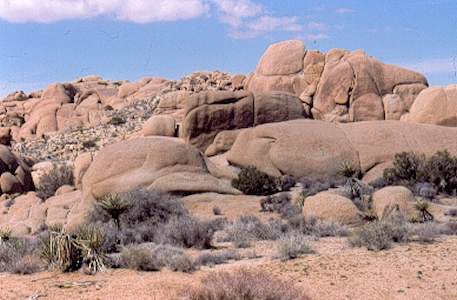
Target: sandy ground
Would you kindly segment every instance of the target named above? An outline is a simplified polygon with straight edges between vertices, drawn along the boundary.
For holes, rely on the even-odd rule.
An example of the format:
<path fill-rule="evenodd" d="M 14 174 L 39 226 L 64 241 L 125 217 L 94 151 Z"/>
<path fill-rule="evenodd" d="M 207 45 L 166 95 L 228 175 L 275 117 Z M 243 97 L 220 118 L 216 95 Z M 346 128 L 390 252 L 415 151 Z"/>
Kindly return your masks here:
<path fill-rule="evenodd" d="M 174 273 L 167 270 L 149 273 L 124 270 L 113 270 L 90 276 L 79 273 L 63 274 L 46 272 L 27 276 L 0 274 L 1 299 L 179 299 L 180 291 L 198 282 L 205 275 L 216 270 L 244 267 L 257 268 L 284 279 L 289 279 L 305 290 L 312 299 L 457 299 L 457 237 L 444 237 L 433 244 L 422 244 L 412 243 L 404 245 L 397 245 L 387 251 L 376 252 L 350 248 L 344 238 L 326 238 L 312 243 L 316 253 L 304 256 L 298 259 L 284 262 L 274 259 L 274 244 L 270 242 L 256 243 L 255 250 L 262 258 L 245 260 L 211 268 L 206 267 L 192 274 Z"/>
<path fill-rule="evenodd" d="M 178 273 L 165 270 L 150 273 L 127 270 L 111 270 L 92 276 L 76 273 L 63 274 L 46 272 L 27 276 L 0 274 L 0 300 L 7 299 L 148 299 L 156 300 L 179 299 L 183 290 L 199 283 L 200 279 L 212 272 L 223 269 L 229 270 L 242 267 L 255 268 L 284 279 L 293 281 L 297 286 L 305 290 L 310 297 L 317 300 L 342 299 L 457 299 L 457 237 L 443 237 L 432 244 L 423 244 L 413 243 L 398 245 L 387 251 L 375 252 L 349 247 L 346 238 L 326 238 L 311 242 L 315 253 L 287 262 L 282 262 L 275 258 L 276 254 L 276 242 L 256 242 L 251 249 L 240 250 L 244 256 L 252 257 L 253 251 L 258 257 L 218 266 L 213 268 L 205 267 L 191 274 Z M 253 214 L 264 220 L 275 217 L 275 214 L 259 213 L 259 206 L 260 197 L 243 196 L 239 197 L 205 194 L 184 198 L 184 204 L 199 218 L 215 218 L 211 208 L 218 206 L 227 219 L 232 220 L 241 215 Z M 219 249 L 230 246 L 230 243 L 217 245 Z M 195 250 L 190 250 L 189 254 L 194 256 L 199 252 Z"/>

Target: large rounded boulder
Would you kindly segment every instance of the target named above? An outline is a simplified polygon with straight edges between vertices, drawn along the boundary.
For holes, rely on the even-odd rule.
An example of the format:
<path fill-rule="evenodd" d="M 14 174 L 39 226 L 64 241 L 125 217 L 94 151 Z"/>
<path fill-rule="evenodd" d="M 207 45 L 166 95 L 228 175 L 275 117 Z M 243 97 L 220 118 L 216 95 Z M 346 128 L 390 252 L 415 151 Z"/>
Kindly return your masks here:
<path fill-rule="evenodd" d="M 354 225 L 360 222 L 360 215 L 358 210 L 354 203 L 348 198 L 329 192 L 322 192 L 320 193 L 305 199 L 303 209 L 304 218 L 316 218 L 323 221 L 332 222 L 344 225 Z"/>
<path fill-rule="evenodd" d="M 414 212 L 414 204 L 415 198 L 413 194 L 410 190 L 405 187 L 401 186 L 390 186 L 381 189 L 375 192 L 372 197 L 372 207 L 374 212 L 376 213 L 377 217 L 381 219 L 388 216 L 393 210 L 397 210 L 405 216 L 411 216 Z"/>
<path fill-rule="evenodd" d="M 34 186 L 31 174 L 28 166 L 18 157 L 10 151 L 8 147 L 4 145 L 0 145 L 0 194 L 11 194 L 20 193 L 33 190 Z"/>
<path fill-rule="evenodd" d="M 166 192 L 213 192 L 235 194 L 240 192 L 231 187 L 229 179 L 217 177 L 221 176 L 208 164 L 206 159 L 199 150 L 187 144 L 176 138 L 164 137 L 148 137 L 123 141 L 106 147 L 99 152 L 84 175 L 82 182 L 82 187 L 85 197 L 92 197 L 97 199 L 111 193 L 125 192 L 138 188 L 149 188 Z"/>
<path fill-rule="evenodd" d="M 457 126 L 457 85 L 451 85 L 445 88 L 441 87 L 432 87 L 422 91 L 418 96 L 412 105 L 409 113 L 403 116 L 401 120 L 412 123 L 423 123 L 447 126 Z"/>

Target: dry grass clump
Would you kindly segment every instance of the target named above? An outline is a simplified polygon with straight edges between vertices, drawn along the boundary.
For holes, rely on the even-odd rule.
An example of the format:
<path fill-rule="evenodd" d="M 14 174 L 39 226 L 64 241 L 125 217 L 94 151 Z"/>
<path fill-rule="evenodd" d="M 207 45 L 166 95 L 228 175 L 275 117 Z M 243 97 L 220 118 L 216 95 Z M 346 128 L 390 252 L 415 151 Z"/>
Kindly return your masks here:
<path fill-rule="evenodd" d="M 43 261 L 37 256 L 38 243 L 34 240 L 13 238 L 9 237 L 8 239 L 0 241 L 0 273 L 5 272 L 20 274 L 31 274 L 42 270 L 44 266 Z"/>
<path fill-rule="evenodd" d="M 213 272 L 203 279 L 201 283 L 198 287 L 192 288 L 184 292 L 184 298 L 188 300 L 280 300 L 308 300 L 309 298 L 299 289 L 294 286 L 291 282 L 276 278 L 264 272 L 244 269 L 240 269 L 233 272 L 224 272 L 226 271 Z"/>

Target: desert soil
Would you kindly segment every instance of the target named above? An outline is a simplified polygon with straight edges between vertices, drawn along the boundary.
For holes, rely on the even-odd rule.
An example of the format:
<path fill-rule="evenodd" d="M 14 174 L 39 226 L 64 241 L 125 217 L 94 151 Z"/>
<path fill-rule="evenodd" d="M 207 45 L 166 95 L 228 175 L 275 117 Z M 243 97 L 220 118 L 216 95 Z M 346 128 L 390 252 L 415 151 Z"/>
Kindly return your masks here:
<path fill-rule="evenodd" d="M 167 270 L 149 273 L 126 270 L 112 270 L 92 276 L 79 273 L 65 274 L 47 272 L 26 276 L 0 274 L 1 299 L 158 299 L 178 299 L 182 290 L 198 283 L 199 279 L 211 272 L 222 269 L 228 270 L 241 267 L 257 268 L 284 279 L 292 281 L 305 290 L 312 299 L 457 299 L 457 237 L 443 237 L 433 244 L 421 244 L 413 243 L 402 245 L 396 245 L 389 251 L 373 252 L 362 249 L 355 249 L 348 246 L 345 238 L 324 238 L 312 243 L 316 253 L 286 262 L 281 262 L 274 258 L 274 243 L 268 242 L 256 243 L 254 252 L 262 257 L 237 262 L 212 268 L 206 267 L 192 274 L 175 273 Z"/>

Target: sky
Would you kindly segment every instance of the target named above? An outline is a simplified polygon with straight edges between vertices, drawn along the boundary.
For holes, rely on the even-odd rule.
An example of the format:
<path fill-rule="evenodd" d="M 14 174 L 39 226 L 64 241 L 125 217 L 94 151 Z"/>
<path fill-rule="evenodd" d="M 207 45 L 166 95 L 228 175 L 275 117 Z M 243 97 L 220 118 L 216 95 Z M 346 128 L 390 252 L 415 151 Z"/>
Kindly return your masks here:
<path fill-rule="evenodd" d="M 195 71 L 214 70 L 246 74 L 254 70 L 259 59 L 269 44 L 288 39 L 304 39 L 307 49 L 326 51 L 333 48 L 362 49 L 369 54 L 385 62 L 399 65 L 425 73 L 431 85 L 446 85 L 457 82 L 457 0 L 326 0 L 127 0 L 0 0 L 0 97 L 16 90 L 31 91 L 41 89 L 54 82 L 64 82 L 88 75 L 97 74 L 107 79 L 133 81 L 146 76 L 155 76 L 176 79 Z"/>

